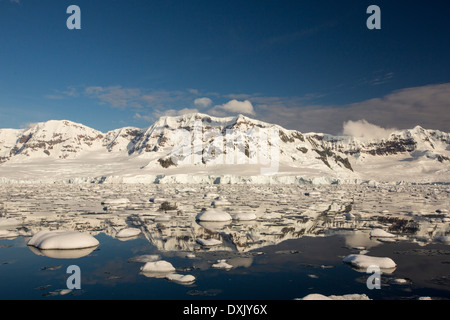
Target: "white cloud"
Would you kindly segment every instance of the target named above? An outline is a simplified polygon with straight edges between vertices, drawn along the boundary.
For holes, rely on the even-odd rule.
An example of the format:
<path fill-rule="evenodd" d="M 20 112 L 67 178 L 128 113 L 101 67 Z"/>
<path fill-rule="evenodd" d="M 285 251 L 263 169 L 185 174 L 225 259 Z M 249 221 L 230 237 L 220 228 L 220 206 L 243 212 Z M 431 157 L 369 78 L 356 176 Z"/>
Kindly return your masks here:
<path fill-rule="evenodd" d="M 388 138 L 391 133 L 397 130 L 396 128 L 386 129 L 381 127 L 370 123 L 363 119 L 356 121 L 351 121 L 351 120 L 344 122 L 343 127 L 343 134 L 345 135 L 352 136 L 357 138 L 376 139 L 384 138 Z"/>
<path fill-rule="evenodd" d="M 202 108 L 206 108 L 211 106 L 212 104 L 212 100 L 209 98 L 205 97 L 203 98 L 198 98 L 194 100 L 195 107 L 196 106 Z"/>
<path fill-rule="evenodd" d="M 350 120 L 354 122 L 363 119 L 372 124 L 386 128 L 397 128 L 402 129 L 413 128 L 417 125 L 430 129 L 436 129 L 449 132 L 450 114 L 450 83 L 440 84 L 401 89 L 382 97 L 345 105 L 304 105 L 301 100 L 288 98 L 270 101 L 263 103 L 264 98 L 260 98 L 260 104 L 256 105 L 259 117 L 263 120 L 272 123 L 276 123 L 290 129 L 294 129 L 304 132 L 321 132 L 333 134 L 341 134 L 343 128 L 342 124 Z"/>
<path fill-rule="evenodd" d="M 210 110 L 211 113 L 217 115 L 221 115 L 225 113 L 235 113 L 255 115 L 254 107 L 253 107 L 252 103 L 248 100 L 243 101 L 239 101 L 235 99 L 234 99 L 222 105 L 218 105 L 214 107 L 214 108 Z"/>
<path fill-rule="evenodd" d="M 198 109 L 192 108 L 183 108 L 185 109 L 177 110 L 173 109 L 165 110 L 156 110 L 153 112 L 153 116 L 156 120 L 157 119 L 164 116 L 180 116 L 186 114 L 197 113 L 199 112 Z"/>

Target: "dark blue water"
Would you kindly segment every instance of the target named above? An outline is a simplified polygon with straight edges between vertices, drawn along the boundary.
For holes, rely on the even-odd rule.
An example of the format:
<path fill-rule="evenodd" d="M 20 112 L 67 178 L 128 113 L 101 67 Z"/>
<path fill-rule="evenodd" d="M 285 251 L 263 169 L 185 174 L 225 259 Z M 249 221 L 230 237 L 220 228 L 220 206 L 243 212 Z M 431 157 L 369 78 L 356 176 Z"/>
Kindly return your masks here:
<path fill-rule="evenodd" d="M 95 236 L 100 242 L 100 246 L 88 255 L 80 258 L 62 259 L 38 255 L 25 245 L 28 239 L 21 237 L 11 240 L 0 240 L 0 299 L 85 300 L 118 299 L 185 300 L 289 300 L 303 297 L 311 293 L 318 293 L 326 295 L 365 294 L 372 299 L 415 299 L 421 296 L 428 296 L 441 299 L 450 299 L 450 280 L 448 246 L 435 246 L 419 247 L 412 243 L 396 244 L 384 244 L 370 251 L 375 255 L 391 257 L 400 265 L 392 275 L 382 275 L 382 287 L 378 290 L 369 290 L 366 285 L 368 274 L 356 271 L 342 262 L 342 257 L 354 252 L 345 246 L 343 239 L 338 236 L 289 240 L 278 245 L 262 248 L 255 252 L 242 253 L 230 252 L 200 252 L 195 259 L 186 258 L 184 253 L 160 252 L 143 237 L 127 241 L 121 241 L 101 233 Z M 194 275 L 197 279 L 193 284 L 184 285 L 161 278 L 148 277 L 139 272 L 143 263 L 129 262 L 128 259 L 144 254 L 159 254 L 163 260 L 171 262 L 177 269 L 177 273 Z M 81 289 L 75 289 L 63 296 L 59 291 L 67 288 L 66 280 L 72 275 L 66 272 L 69 265 L 78 265 L 81 271 Z M 232 261 L 243 261 L 242 265 L 227 271 L 210 268 L 211 264 L 222 258 Z M 407 285 L 393 285 L 389 281 L 397 277 L 406 278 L 412 281 Z M 432 269 L 426 271 L 427 265 Z"/>

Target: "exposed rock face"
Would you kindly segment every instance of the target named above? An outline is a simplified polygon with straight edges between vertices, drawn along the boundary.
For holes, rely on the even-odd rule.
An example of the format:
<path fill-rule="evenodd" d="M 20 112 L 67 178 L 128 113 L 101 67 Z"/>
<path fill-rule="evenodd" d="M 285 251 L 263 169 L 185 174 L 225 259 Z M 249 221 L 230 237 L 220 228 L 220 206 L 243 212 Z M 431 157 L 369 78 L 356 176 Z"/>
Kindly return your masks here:
<path fill-rule="evenodd" d="M 413 159 L 425 158 L 439 165 L 447 166 L 450 161 L 450 134 L 436 130 L 426 130 L 420 127 L 412 129 L 393 132 L 388 138 L 370 140 L 344 136 L 334 136 L 321 133 L 303 133 L 253 119 L 241 115 L 233 117 L 219 118 L 197 113 L 175 117 L 163 117 L 147 128 L 126 127 L 104 133 L 80 124 L 65 120 L 38 123 L 27 129 L 0 129 L 0 166 L 12 161 L 16 163 L 47 159 L 54 160 L 73 159 L 102 156 L 104 160 L 114 162 L 117 156 L 127 159 L 137 158 L 149 161 L 143 167 L 164 170 L 194 166 L 212 167 L 223 164 L 255 164 L 276 162 L 286 167 L 349 175 L 359 172 L 354 165 L 362 159 L 384 159 L 401 155 L 409 156 Z"/>

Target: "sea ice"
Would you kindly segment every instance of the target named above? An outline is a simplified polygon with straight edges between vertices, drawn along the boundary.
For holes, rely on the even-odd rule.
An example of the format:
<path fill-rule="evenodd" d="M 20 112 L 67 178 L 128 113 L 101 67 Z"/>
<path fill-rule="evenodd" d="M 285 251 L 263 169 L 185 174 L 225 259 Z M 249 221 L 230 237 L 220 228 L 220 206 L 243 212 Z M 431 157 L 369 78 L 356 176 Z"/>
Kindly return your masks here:
<path fill-rule="evenodd" d="M 115 205 L 126 204 L 130 202 L 130 200 L 126 198 L 119 198 L 117 199 L 107 199 L 101 202 L 102 205 Z"/>
<path fill-rule="evenodd" d="M 377 266 L 382 269 L 391 269 L 396 267 L 396 263 L 390 258 L 386 257 L 376 257 L 359 254 L 350 254 L 343 259 L 343 262 L 348 263 L 357 268 L 366 269 L 371 266 Z"/>
<path fill-rule="evenodd" d="M 221 259 L 223 260 L 218 260 L 218 263 L 212 265 L 212 268 L 221 269 L 229 269 L 233 268 L 233 266 L 227 263 L 225 259 Z"/>
<path fill-rule="evenodd" d="M 313 293 L 315 294 L 310 294 L 301 299 L 302 300 L 371 300 L 367 295 L 363 294 L 350 294 L 338 296 L 334 295 L 326 296 L 321 294 L 317 294 Z"/>
<path fill-rule="evenodd" d="M 234 220 L 245 221 L 249 221 L 254 220 L 257 218 L 255 214 L 252 212 L 240 212 L 233 214 L 232 217 Z"/>
<path fill-rule="evenodd" d="M 18 236 L 20 235 L 18 233 L 14 231 L 4 230 L 0 230 L 0 239 L 7 239 L 14 238 Z"/>
<path fill-rule="evenodd" d="M 370 237 L 385 238 L 390 238 L 397 237 L 394 234 L 387 232 L 384 230 L 377 228 L 373 230 L 369 233 Z"/>
<path fill-rule="evenodd" d="M 170 281 L 173 281 L 181 283 L 190 283 L 194 282 L 196 278 L 192 275 L 183 275 L 179 274 L 174 273 L 170 274 L 167 274 L 165 278 Z"/>
<path fill-rule="evenodd" d="M 196 242 L 204 246 L 213 246 L 222 244 L 223 243 L 219 240 L 215 239 L 196 239 Z"/>
<path fill-rule="evenodd" d="M 197 215 L 196 220 L 201 221 L 214 221 L 221 222 L 228 221 L 232 220 L 232 217 L 226 212 L 221 210 L 213 209 L 208 209 L 202 212 L 201 212 Z"/>
<path fill-rule="evenodd" d="M 88 234 L 74 231 L 65 231 L 61 230 L 51 231 L 43 230 L 34 235 L 29 241 L 27 245 L 43 250 L 55 249 L 59 250 L 66 249 L 75 249 L 90 248 L 99 245 L 99 241 L 92 236 Z"/>
<path fill-rule="evenodd" d="M 140 234 L 141 232 L 141 230 L 137 228 L 126 228 L 121 230 L 116 234 L 116 238 L 127 238 L 134 237 Z"/>
<path fill-rule="evenodd" d="M 161 261 L 151 262 L 147 262 L 141 269 L 142 272 L 157 272 L 164 273 L 173 272 L 176 270 L 175 269 L 171 263 L 163 260 L 159 260 Z"/>

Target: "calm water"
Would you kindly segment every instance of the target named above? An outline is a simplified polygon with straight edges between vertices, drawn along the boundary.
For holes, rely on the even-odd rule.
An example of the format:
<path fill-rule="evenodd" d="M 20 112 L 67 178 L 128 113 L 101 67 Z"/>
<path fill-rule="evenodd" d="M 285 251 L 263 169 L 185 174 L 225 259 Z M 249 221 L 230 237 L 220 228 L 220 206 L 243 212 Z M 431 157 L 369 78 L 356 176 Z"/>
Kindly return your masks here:
<path fill-rule="evenodd" d="M 62 299 L 243 300 L 291 300 L 315 293 L 327 295 L 365 294 L 372 299 L 416 299 L 420 297 L 450 299 L 450 247 L 448 241 L 450 230 L 449 199 L 450 189 L 446 186 L 382 186 L 375 188 L 364 186 L 202 186 L 116 185 L 0 185 L 0 231 L 16 233 L 14 239 L 0 239 L 0 299 Z M 89 233 L 101 243 L 96 249 L 85 252 L 62 251 L 43 254 L 27 246 L 29 239 L 39 231 L 58 229 Z M 381 275 L 381 289 L 368 290 L 366 282 L 370 274 L 357 271 L 342 262 L 343 257 L 354 253 L 365 253 L 371 256 L 392 258 L 398 266 L 393 273 Z M 140 255 L 156 255 L 172 264 L 179 274 L 196 276 L 195 282 L 188 285 L 141 273 L 142 262 L 132 262 Z M 196 215 L 204 208 L 210 208 L 218 195 L 221 201 L 219 209 L 232 215 L 242 212 L 255 214 L 256 219 L 247 223 L 235 220 L 224 223 L 196 222 Z M 77 265 L 81 271 L 81 288 L 67 292 L 66 280 L 72 275 L 65 271 L 72 265 Z M 395 233 L 395 243 L 386 243 L 368 235 L 375 227 Z M 116 238 L 118 231 L 130 227 L 141 229 L 141 234 L 136 238 L 124 241 Z M 214 269 L 212 265 L 223 259 L 234 267 L 230 270 Z M 212 247 L 201 246 L 197 241 L 205 239 L 219 240 L 219 245 Z M 105 199 L 126 199 L 122 204 L 103 205 Z M 405 284 L 394 283 L 394 279 L 405 279 Z"/>
<path fill-rule="evenodd" d="M 246 253 L 224 252 L 201 252 L 194 258 L 186 258 L 184 253 L 161 253 L 142 236 L 134 240 L 121 241 L 101 233 L 96 236 L 100 243 L 99 247 L 87 256 L 75 259 L 59 259 L 35 254 L 26 245 L 26 239 L 21 237 L 11 240 L 0 240 L 0 299 L 140 299 L 163 300 L 203 299 L 288 300 L 303 297 L 311 293 L 320 293 L 326 295 L 338 295 L 354 293 L 365 294 L 372 299 L 415 299 L 421 296 L 428 296 L 443 299 L 450 299 L 450 251 L 448 246 L 440 245 L 419 246 L 411 243 L 384 244 L 372 249 L 372 255 L 389 255 L 400 265 L 392 274 L 382 276 L 382 289 L 369 290 L 365 284 L 369 275 L 355 270 L 342 262 L 342 257 L 356 251 L 346 246 L 345 237 L 340 235 L 319 238 L 309 237 L 287 241 Z M 159 254 L 161 258 L 172 263 L 176 268 L 178 273 L 195 275 L 196 280 L 193 284 L 185 285 L 169 281 L 163 278 L 148 277 L 139 272 L 143 263 L 128 261 L 132 258 L 144 254 Z M 81 270 L 81 289 L 61 295 L 59 290 L 66 289 L 66 280 L 71 275 L 65 272 L 70 265 L 78 265 Z M 214 269 L 210 266 L 219 259 L 225 259 L 236 266 L 230 270 Z M 410 283 L 399 285 L 391 282 L 396 278 L 408 279 Z"/>

